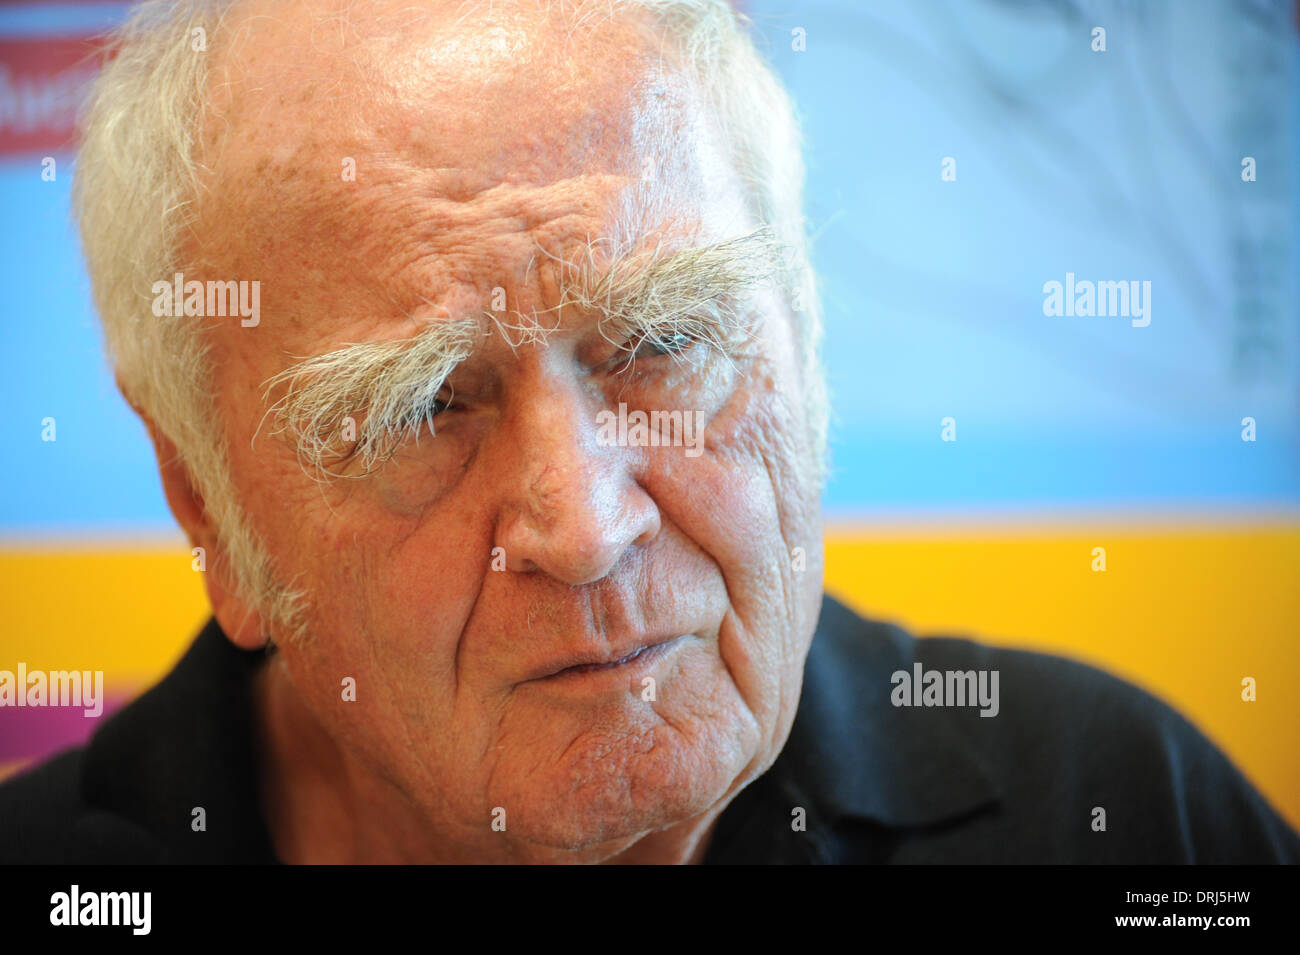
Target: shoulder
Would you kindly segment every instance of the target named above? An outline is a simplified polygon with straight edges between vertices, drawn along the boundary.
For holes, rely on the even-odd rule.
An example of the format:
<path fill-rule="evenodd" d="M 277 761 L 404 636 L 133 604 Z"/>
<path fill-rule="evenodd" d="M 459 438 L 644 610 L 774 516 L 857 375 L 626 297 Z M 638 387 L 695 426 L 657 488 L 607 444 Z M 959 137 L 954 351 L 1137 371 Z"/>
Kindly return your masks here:
<path fill-rule="evenodd" d="M 1300 840 L 1227 756 L 1184 716 L 1151 693 L 1089 665 L 1042 653 L 992 648 L 963 639 L 927 638 L 917 641 L 917 656 L 929 666 L 944 669 L 976 668 L 1000 671 L 1002 712 L 994 719 L 952 721 L 995 767 L 1002 782 L 1006 805 L 1040 821 L 1043 842 L 1096 861 L 1169 861 L 1195 863 L 1300 862 Z"/>
<path fill-rule="evenodd" d="M 77 748 L 66 751 L 29 770 L 0 783 L 0 864 L 52 864 L 156 861 L 159 848 L 144 830 L 117 814 L 90 806 L 83 796 L 86 748 Z"/>
<path fill-rule="evenodd" d="M 956 637 L 914 637 L 899 628 L 860 618 L 841 606 L 832 615 L 825 652 L 852 667 L 870 684 L 857 688 L 872 697 L 876 731 L 894 736 L 893 746 L 924 760 L 943 761 L 983 774 L 996 798 L 956 826 L 917 827 L 913 838 L 900 844 L 901 861 L 1131 862 L 1219 863 L 1300 862 L 1300 838 L 1231 762 L 1196 726 L 1151 693 L 1089 665 L 1046 653 L 1002 648 Z M 931 770 L 927 782 L 961 786 L 963 781 Z"/>
<path fill-rule="evenodd" d="M 0 862 L 84 863 L 203 862 L 263 862 L 274 861 L 258 805 L 249 678 L 264 657 L 235 649 L 212 619 L 164 679 L 105 720 L 86 746 L 68 751 L 0 785 Z"/>

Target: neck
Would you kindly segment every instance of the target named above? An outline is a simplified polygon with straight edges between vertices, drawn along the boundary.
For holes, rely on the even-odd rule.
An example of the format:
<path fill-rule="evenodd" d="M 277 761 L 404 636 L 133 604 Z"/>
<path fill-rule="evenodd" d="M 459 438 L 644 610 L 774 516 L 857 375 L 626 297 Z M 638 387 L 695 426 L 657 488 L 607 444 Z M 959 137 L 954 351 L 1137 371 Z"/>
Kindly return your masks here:
<path fill-rule="evenodd" d="M 352 864 L 419 863 L 430 864 L 513 863 L 697 864 L 703 860 L 712 832 L 728 799 L 703 814 L 660 831 L 579 850 L 519 844 L 491 835 L 438 825 L 394 784 L 380 778 L 345 751 L 324 729 L 293 687 L 282 658 L 275 654 L 257 672 L 253 681 L 254 724 L 259 728 L 258 770 L 261 807 L 276 857 L 286 864 Z"/>

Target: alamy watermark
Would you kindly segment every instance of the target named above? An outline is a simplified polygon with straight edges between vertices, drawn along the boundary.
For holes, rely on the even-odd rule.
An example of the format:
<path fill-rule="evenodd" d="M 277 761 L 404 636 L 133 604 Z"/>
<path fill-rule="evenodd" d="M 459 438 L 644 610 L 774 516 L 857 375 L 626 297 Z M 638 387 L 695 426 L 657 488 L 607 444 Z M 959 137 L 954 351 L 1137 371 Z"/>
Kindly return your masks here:
<path fill-rule="evenodd" d="M 0 706 L 78 706 L 83 708 L 85 717 L 97 718 L 103 713 L 103 671 L 54 671 L 28 670 L 25 663 L 19 661 L 16 671 L 0 670 Z"/>
<path fill-rule="evenodd" d="M 57 892 L 51 895 L 50 924 L 56 926 L 130 926 L 134 935 L 148 935 L 151 930 L 151 891 L 83 892 L 77 884 L 72 884 L 68 892 Z"/>
<path fill-rule="evenodd" d="M 980 717 L 995 717 L 999 711 L 999 670 L 925 670 L 920 662 L 915 662 L 911 673 L 905 670 L 897 670 L 890 676 L 894 689 L 891 693 L 891 703 L 896 707 L 929 706 L 971 707 L 980 706 Z"/>
<path fill-rule="evenodd" d="M 210 280 L 206 282 L 195 280 L 185 281 L 182 272 L 176 272 L 171 282 L 161 280 L 154 283 L 151 289 L 155 297 L 152 305 L 153 315 L 161 317 L 199 316 L 212 317 L 240 316 L 242 327 L 256 327 L 260 322 L 260 281 L 228 281 Z"/>
<path fill-rule="evenodd" d="M 599 412 L 596 417 L 598 427 L 597 442 L 599 446 L 640 447 L 685 447 L 685 457 L 699 457 L 703 451 L 703 413 L 698 410 L 646 411 L 636 410 L 628 412 L 626 403 L 620 403 L 617 412 L 606 410 Z"/>
<path fill-rule="evenodd" d="M 1132 327 L 1147 327 L 1151 320 L 1151 281 L 1104 281 L 1076 280 L 1074 272 L 1067 272 L 1064 283 L 1053 280 L 1044 283 L 1042 290 L 1045 296 L 1042 308 L 1044 316 L 1087 317 L 1130 317 Z"/>

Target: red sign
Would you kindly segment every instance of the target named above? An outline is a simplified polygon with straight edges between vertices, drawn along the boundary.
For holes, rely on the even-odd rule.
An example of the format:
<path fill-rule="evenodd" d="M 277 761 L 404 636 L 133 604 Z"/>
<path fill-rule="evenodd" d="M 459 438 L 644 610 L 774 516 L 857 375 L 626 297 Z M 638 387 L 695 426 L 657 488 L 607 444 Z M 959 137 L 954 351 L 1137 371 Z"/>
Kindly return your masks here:
<path fill-rule="evenodd" d="M 98 68 L 103 40 L 96 36 L 0 38 L 0 155 L 31 152 L 47 153 L 72 149 L 76 142 L 75 122 L 78 109 Z"/>

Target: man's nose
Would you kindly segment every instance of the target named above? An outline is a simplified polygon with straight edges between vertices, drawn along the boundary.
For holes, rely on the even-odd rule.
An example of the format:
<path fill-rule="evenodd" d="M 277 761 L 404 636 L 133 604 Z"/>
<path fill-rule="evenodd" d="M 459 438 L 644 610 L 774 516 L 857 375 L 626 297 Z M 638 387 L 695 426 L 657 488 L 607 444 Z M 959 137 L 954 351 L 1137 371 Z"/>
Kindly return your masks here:
<path fill-rule="evenodd" d="M 505 439 L 509 465 L 499 476 L 505 484 L 505 498 L 498 519 L 494 544 L 504 549 L 506 568 L 518 572 L 540 571 L 574 586 L 604 578 L 629 548 L 646 544 L 660 531 L 660 517 L 657 505 L 635 478 L 633 453 L 624 448 L 600 446 L 596 414 L 600 410 L 579 387 L 549 387 L 516 404 Z"/>

